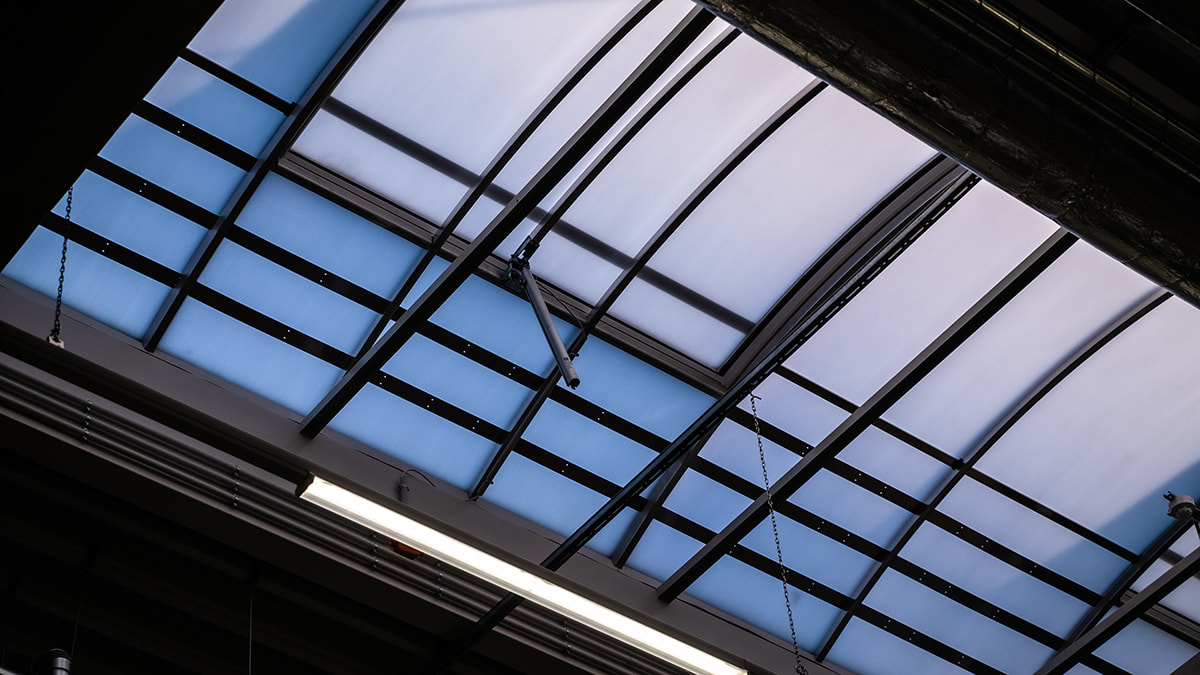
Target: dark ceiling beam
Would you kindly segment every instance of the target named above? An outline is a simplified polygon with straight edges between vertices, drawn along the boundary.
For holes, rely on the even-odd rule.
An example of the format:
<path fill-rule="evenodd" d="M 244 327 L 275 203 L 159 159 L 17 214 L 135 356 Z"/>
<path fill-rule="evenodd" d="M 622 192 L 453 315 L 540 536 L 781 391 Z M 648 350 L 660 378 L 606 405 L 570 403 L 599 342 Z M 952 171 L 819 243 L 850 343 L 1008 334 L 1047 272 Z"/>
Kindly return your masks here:
<path fill-rule="evenodd" d="M 1196 550 L 1183 559 L 1088 632 L 1059 651 L 1036 675 L 1062 675 L 1073 668 L 1081 658 L 1091 653 L 1151 609 L 1161 600 L 1200 571 L 1200 550 Z"/>
<path fill-rule="evenodd" d="M 296 103 L 292 111 L 276 131 L 225 204 L 218 216 L 184 268 L 180 281 L 173 287 L 160 307 L 142 339 L 145 350 L 154 351 L 189 294 L 197 287 L 199 278 L 219 246 L 234 227 L 237 219 L 263 181 L 274 169 L 279 159 L 289 148 L 373 38 L 405 0 L 378 0 L 349 35 Z"/>
<path fill-rule="evenodd" d="M 301 433 L 314 437 L 358 392 L 368 381 L 444 303 L 524 220 L 550 192 L 591 150 L 711 22 L 711 14 L 701 11 L 690 15 L 631 74 L 542 168 L 395 323 L 343 376 L 302 422 Z"/>
<path fill-rule="evenodd" d="M 1200 143 L 1185 121 L 1170 120 L 1111 81 L 1034 39 L 1019 22 L 1009 20 L 988 3 L 945 1 L 848 0 L 836 3 L 819 0 L 701 0 L 706 6 L 902 126 L 1121 261 L 1156 280 L 1194 304 L 1200 304 L 1200 235 L 1192 224 L 1200 208 L 1200 187 L 1196 167 Z M 1136 4 L 1166 10 L 1168 3 L 1139 0 Z"/>
<path fill-rule="evenodd" d="M 769 492 L 761 495 L 657 588 L 659 598 L 672 601 L 768 516 L 768 496 L 785 501 L 956 349 L 1065 252 L 1076 241 L 1074 236 L 1059 230 L 1040 246 L 872 396 L 782 477 Z"/>
<path fill-rule="evenodd" d="M 9 133 L 6 137 L 0 200 L 5 206 L 5 226 L 0 231 L 0 268 L 4 267 L 96 154 L 219 6 L 221 0 L 183 0 L 166 4 L 155 0 L 115 0 L 108 2 L 6 3 L 0 30 L 4 74 L 0 86 Z"/>

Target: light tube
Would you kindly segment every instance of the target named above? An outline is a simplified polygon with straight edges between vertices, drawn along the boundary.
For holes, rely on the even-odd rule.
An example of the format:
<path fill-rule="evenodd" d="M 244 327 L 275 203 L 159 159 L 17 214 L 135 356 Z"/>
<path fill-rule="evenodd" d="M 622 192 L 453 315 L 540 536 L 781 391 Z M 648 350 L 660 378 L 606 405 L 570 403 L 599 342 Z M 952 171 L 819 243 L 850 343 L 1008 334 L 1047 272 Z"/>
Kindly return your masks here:
<path fill-rule="evenodd" d="M 370 500 L 318 477 L 313 477 L 312 481 L 297 492 L 301 498 L 418 549 L 440 560 L 554 611 L 562 615 L 694 673 L 717 675 L 747 675 L 747 671 L 569 590 L 520 567 L 509 563 Z"/>

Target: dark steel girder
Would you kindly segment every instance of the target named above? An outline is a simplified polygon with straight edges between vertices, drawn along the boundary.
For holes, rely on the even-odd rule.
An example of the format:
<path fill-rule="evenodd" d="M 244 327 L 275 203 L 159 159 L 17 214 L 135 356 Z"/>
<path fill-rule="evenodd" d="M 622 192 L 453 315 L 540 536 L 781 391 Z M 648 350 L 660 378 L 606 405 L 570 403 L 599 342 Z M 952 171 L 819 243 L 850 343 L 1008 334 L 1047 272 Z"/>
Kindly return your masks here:
<path fill-rule="evenodd" d="M 492 160 L 482 174 L 475 178 L 473 186 L 463 196 L 439 229 L 390 302 L 387 309 L 368 333 L 356 358 L 362 358 L 388 325 L 400 312 L 402 303 L 434 260 L 442 251 L 444 245 L 475 204 L 494 186 L 494 181 L 526 142 L 557 107 L 613 48 L 660 4 L 661 0 L 644 0 L 632 10 L 592 48 L 530 115 Z"/>
<path fill-rule="evenodd" d="M 538 204 L 602 138 L 712 20 L 712 16 L 703 10 L 694 10 L 631 74 L 529 182 L 447 268 L 422 296 L 400 317 L 386 335 L 378 341 L 350 368 L 302 423 L 301 432 L 313 437 L 346 405 L 368 380 L 436 311 L 510 233 L 515 230 Z"/>
<path fill-rule="evenodd" d="M 229 199 L 184 268 L 180 282 L 173 287 L 156 314 L 142 340 L 144 348 L 151 352 L 156 349 L 171 322 L 197 283 L 201 274 L 259 186 L 287 150 L 357 58 L 404 0 L 378 0 L 318 75 L 277 130 Z"/>
<path fill-rule="evenodd" d="M 915 385 L 1033 280 L 1074 243 L 1076 237 L 1060 230 L 1054 234 L 919 354 L 782 477 L 771 489 L 771 494 L 778 499 L 787 499 Z M 763 494 L 757 499 L 668 579 L 659 586 L 658 596 L 666 601 L 674 599 L 767 516 L 767 495 Z"/>
<path fill-rule="evenodd" d="M 1200 571 L 1200 548 L 1187 556 L 1093 628 L 1058 652 L 1036 675 L 1062 675 L 1070 670 L 1083 657 L 1091 653 L 1144 614 L 1177 588 Z"/>
<path fill-rule="evenodd" d="M 1089 358 L 1169 297 L 1169 293 L 1158 291 L 1149 295 L 1102 329 L 1080 348 L 1068 356 L 1052 371 L 1015 403 L 974 448 L 967 452 L 963 461 L 907 528 L 856 595 L 849 610 L 844 613 L 817 653 L 818 659 L 824 659 L 872 590 L 886 571 L 894 565 L 904 547 L 957 485 L 1008 430 L 1052 390 Z"/>
<path fill-rule="evenodd" d="M 1200 238 L 1192 224 L 1200 206 L 1200 176 L 1195 163 L 1200 147 L 1190 121 L 1167 118 L 1145 102 L 1019 28 L 1020 24 L 985 2 L 855 0 L 833 3 L 816 0 L 701 0 L 719 14 L 894 121 L 1118 259 L 1159 282 L 1193 304 L 1200 304 Z M 1154 14 L 1187 13 L 1168 2 L 1136 2 Z M 1170 25 L 1193 26 L 1186 18 Z"/>

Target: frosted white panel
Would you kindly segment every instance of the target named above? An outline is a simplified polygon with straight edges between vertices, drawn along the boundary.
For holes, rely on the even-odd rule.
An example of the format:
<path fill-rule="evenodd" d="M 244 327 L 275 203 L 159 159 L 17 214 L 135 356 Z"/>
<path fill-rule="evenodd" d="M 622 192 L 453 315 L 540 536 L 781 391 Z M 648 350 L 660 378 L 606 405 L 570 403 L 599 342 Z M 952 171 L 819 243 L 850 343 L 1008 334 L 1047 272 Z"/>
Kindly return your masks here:
<path fill-rule="evenodd" d="M 664 503 L 665 507 L 671 511 L 715 532 L 719 532 L 747 507 L 751 504 L 751 500 L 739 493 L 695 471 L 688 470 L 681 477 Z"/>
<path fill-rule="evenodd" d="M 550 282 L 592 305 L 597 304 L 611 285 L 621 273 L 623 268 L 590 252 L 558 235 L 553 230 L 543 241 L 533 262 L 537 276 Z"/>
<path fill-rule="evenodd" d="M 220 211 L 243 177 L 245 172 L 173 134 L 138 117 L 132 116 L 125 121 L 100 152 L 100 156 L 214 213 Z"/>
<path fill-rule="evenodd" d="M 951 474 L 949 467 L 875 427 L 869 427 L 838 454 L 838 459 L 876 478 L 884 480 L 894 487 L 926 503 Z"/>
<path fill-rule="evenodd" d="M 464 491 L 470 489 L 496 449 L 496 444 L 430 412 L 401 399 L 372 385 L 366 385 L 331 421 L 330 428 L 371 446 L 397 459 L 397 468 L 416 468 L 434 477 L 435 481 L 445 481 Z"/>
<path fill-rule="evenodd" d="M 265 178 L 238 218 L 239 226 L 328 270 L 332 273 L 384 298 L 392 297 L 407 273 L 422 252 L 419 248 L 394 234 L 273 173 Z"/>
<path fill-rule="evenodd" d="M 188 62 L 179 58 L 167 71 L 146 97 L 147 101 L 166 111 L 252 155 L 258 156 L 285 117 L 283 113 Z"/>
<path fill-rule="evenodd" d="M 655 452 L 553 401 L 547 401 L 540 410 L 523 435 L 523 439 L 551 452 L 619 486 L 625 485 L 656 456 Z"/>
<path fill-rule="evenodd" d="M 788 361 L 786 365 L 856 403 L 862 403 L 1054 232 L 1054 226 L 1040 215 L 992 187 L 981 183 L 864 289 Z"/>
<path fill-rule="evenodd" d="M 861 675 L 894 675 L 898 673 L 920 673 L 924 675 L 963 675 L 967 672 L 950 663 L 856 617 L 848 623 L 847 627 L 830 651 L 828 660 Z"/>
<path fill-rule="evenodd" d="M 491 486 L 485 494 L 484 499 L 543 526 L 565 537 L 573 532 L 605 504 L 608 498 L 534 462 L 514 453 L 506 460 Z"/>
<path fill-rule="evenodd" d="M 760 398 L 755 403 L 759 418 L 811 445 L 817 445 L 849 416 L 847 412 L 777 374 L 772 374 L 754 389 L 754 394 Z M 742 410 L 750 412 L 751 406 L 749 399 L 745 399 L 738 405 Z"/>
<path fill-rule="evenodd" d="M 190 48 L 289 101 L 297 100 L 373 3 L 369 0 L 273 0 L 269 3 L 250 0 L 225 1 L 190 44 Z"/>
<path fill-rule="evenodd" d="M 221 243 L 199 279 L 200 283 L 234 300 L 281 322 L 294 329 L 348 354 L 355 352 L 379 315 L 348 299 L 230 242 Z"/>
<path fill-rule="evenodd" d="M 383 371 L 397 378 L 503 429 L 511 426 L 532 395 L 530 391 L 510 379 L 432 341 L 420 335 L 413 335 L 385 365 Z"/>
<path fill-rule="evenodd" d="M 979 469 L 1134 551 L 1141 551 L 1170 523 L 1161 494 L 1169 490 L 1185 495 L 1200 483 L 1200 465 L 1194 452 L 1200 443 L 1200 388 L 1200 359 L 1195 358 L 1200 338 L 1200 311 L 1172 298 L 1120 335 L 1054 389 L 1015 425 L 979 463 Z"/>
<path fill-rule="evenodd" d="M 756 486 L 763 485 L 762 468 L 758 452 L 757 439 L 754 432 L 734 422 L 724 420 L 700 452 L 701 457 L 736 474 Z M 798 455 L 764 438 L 763 449 L 768 475 L 773 484 L 800 459 Z"/>
<path fill-rule="evenodd" d="M 807 481 L 801 489 L 790 497 L 789 501 L 850 531 L 884 548 L 889 548 L 916 516 L 891 502 L 829 471 L 820 471 Z"/>
<path fill-rule="evenodd" d="M 714 368 L 720 367 L 744 337 L 744 333 L 716 319 L 710 315 L 647 283 L 639 277 L 635 279 L 619 297 L 610 312 L 614 316 L 646 332 L 704 364 Z"/>
<path fill-rule="evenodd" d="M 668 440 L 673 440 L 713 403 L 712 397 L 596 338 L 592 338 L 586 344 L 575 362 L 582 384 L 574 391 L 580 396 Z"/>
<path fill-rule="evenodd" d="M 1032 673 L 1054 655 L 1054 650 L 996 622 L 892 570 L 887 570 L 865 600 L 867 605 L 910 627 L 1005 673 Z"/>
<path fill-rule="evenodd" d="M 406 3 L 373 41 L 335 91 L 335 97 L 478 174 L 531 111 L 604 34 L 631 8 L 632 2 L 613 0 L 590 2 L 536 3 L 414 0 Z"/>
<path fill-rule="evenodd" d="M 735 40 L 659 112 L 603 172 L 566 214 L 566 220 L 629 255 L 634 255 L 667 220 L 693 190 L 747 137 L 794 94 L 815 78 L 752 39 L 742 36 Z"/>
<path fill-rule="evenodd" d="M 75 182 L 72 209 L 72 220 L 91 231 L 176 271 L 182 270 L 207 231 L 204 227 L 172 212 L 89 171 L 85 171 Z M 65 195 L 54 208 L 54 213 L 65 217 Z"/>
<path fill-rule="evenodd" d="M 790 632 L 781 581 L 726 555 L 718 561 L 688 589 L 689 594 L 782 639 L 790 642 Z M 838 609 L 793 587 L 789 590 L 797 639 L 800 647 L 811 652 L 816 650 L 820 641 L 831 629 L 841 613 Z"/>
<path fill-rule="evenodd" d="M 294 150 L 334 171 L 350 178 L 358 184 L 386 197 L 437 225 L 442 223 L 468 188 L 463 183 L 440 172 L 324 111 L 319 111 L 293 146 Z"/>
<path fill-rule="evenodd" d="M 866 211 L 936 153 L 874 112 L 832 89 L 826 89 L 792 118 L 728 177 L 708 198 L 652 260 L 649 266 L 744 316 L 757 321 L 802 272 Z"/>
<path fill-rule="evenodd" d="M 817 532 L 777 513 L 776 518 L 784 561 L 788 568 L 817 581 L 848 596 L 853 595 L 877 565 L 876 561 L 823 534 Z M 773 562 L 773 566 L 777 565 L 778 557 L 769 517 L 754 528 L 742 541 L 742 545 L 755 551 Z"/>
<path fill-rule="evenodd" d="M 660 582 L 667 579 L 693 555 L 701 548 L 702 543 L 658 521 L 653 521 L 630 556 L 628 566 L 647 575 Z"/>
<path fill-rule="evenodd" d="M 283 406 L 302 416 L 317 405 L 342 374 L 341 370 L 321 360 L 245 325 L 201 303 L 189 299 L 182 306 L 160 343 L 162 351 L 192 363 Z"/>
<path fill-rule="evenodd" d="M 1128 565 L 1128 561 L 1109 552 L 969 478 L 963 478 L 940 505 L 939 510 L 1010 549 L 1099 593 L 1103 594 Z M 1061 489 L 1070 489 L 1066 484 Z"/>
<path fill-rule="evenodd" d="M 958 458 L 979 441 L 1015 404 L 1071 354 L 1155 288 L 1153 284 L 1089 245 L 1077 243 L 900 401 L 884 417 Z"/>
<path fill-rule="evenodd" d="M 1191 577 L 1161 601 L 1160 604 L 1200 623 L 1200 580 Z"/>
<path fill-rule="evenodd" d="M 906 545 L 901 554 L 903 558 L 973 594 L 999 607 L 1063 637 L 1067 636 L 1091 608 L 1088 604 L 1055 588 L 996 558 L 933 525 L 923 524 Z"/>
<path fill-rule="evenodd" d="M 68 265 L 64 287 L 63 303 L 66 307 L 87 314 L 137 339 L 141 338 L 170 290 L 161 284 L 107 259 L 73 242 L 68 247 Z M 59 264 L 62 252 L 62 237 L 39 226 L 3 270 L 4 275 L 50 297 L 57 296 Z M 71 337 L 64 332 L 61 338 L 69 344 Z M 51 316 L 47 315 L 47 333 L 51 326 Z"/>
<path fill-rule="evenodd" d="M 1138 619 L 1131 624 L 1095 651 L 1096 655 L 1114 665 L 1134 675 L 1172 675 L 1198 652 L 1197 648 Z"/>

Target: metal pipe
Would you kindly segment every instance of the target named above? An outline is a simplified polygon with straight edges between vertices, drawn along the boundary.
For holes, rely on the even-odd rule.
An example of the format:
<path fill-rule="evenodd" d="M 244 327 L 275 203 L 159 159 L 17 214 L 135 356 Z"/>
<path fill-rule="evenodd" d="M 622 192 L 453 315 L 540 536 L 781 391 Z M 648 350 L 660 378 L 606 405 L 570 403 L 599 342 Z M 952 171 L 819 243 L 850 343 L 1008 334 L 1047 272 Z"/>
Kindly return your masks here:
<path fill-rule="evenodd" d="M 561 375 L 568 388 L 574 389 L 579 385 L 580 379 L 563 342 L 558 332 L 529 265 L 525 263 L 520 266 L 522 280 L 526 296 L 534 310 L 539 323 L 555 357 Z"/>
<path fill-rule="evenodd" d="M 67 652 L 61 649 L 52 649 L 52 650 L 40 656 L 37 660 L 34 670 L 35 675 L 70 675 L 71 669 L 71 659 Z"/>

